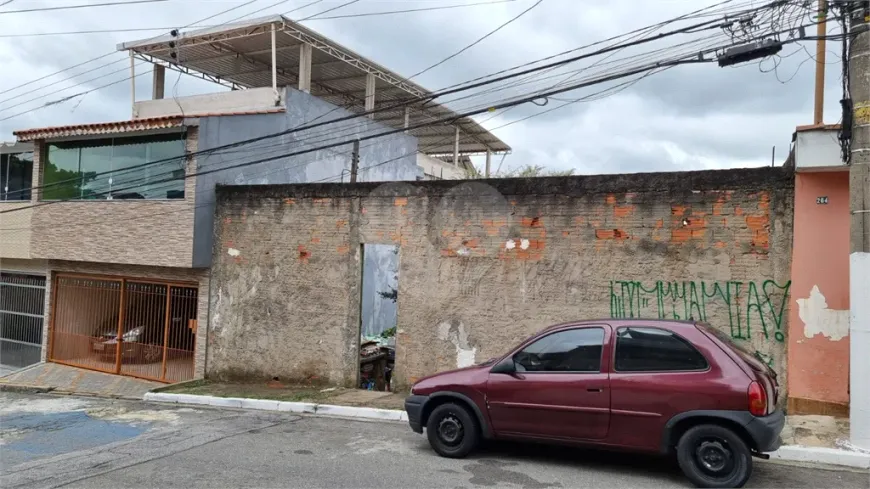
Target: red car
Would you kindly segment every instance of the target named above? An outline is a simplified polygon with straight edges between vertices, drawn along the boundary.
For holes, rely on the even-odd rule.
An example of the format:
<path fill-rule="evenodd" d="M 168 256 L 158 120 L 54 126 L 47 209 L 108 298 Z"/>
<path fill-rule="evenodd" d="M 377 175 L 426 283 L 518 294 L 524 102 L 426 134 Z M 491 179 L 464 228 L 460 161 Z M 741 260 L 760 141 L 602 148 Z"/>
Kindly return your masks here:
<path fill-rule="evenodd" d="M 785 417 L 777 407 L 778 385 L 774 371 L 719 331 L 703 323 L 632 319 L 571 322 L 552 326 L 528 339 L 502 357 L 467 368 L 441 373 L 422 379 L 414 385 L 405 403 L 411 429 L 420 434 L 425 428 L 430 445 L 440 456 L 464 458 L 482 439 L 517 439 L 676 455 L 680 467 L 691 482 L 700 487 L 743 487 L 752 473 L 752 456 L 768 458 L 764 453 L 778 449 Z"/>

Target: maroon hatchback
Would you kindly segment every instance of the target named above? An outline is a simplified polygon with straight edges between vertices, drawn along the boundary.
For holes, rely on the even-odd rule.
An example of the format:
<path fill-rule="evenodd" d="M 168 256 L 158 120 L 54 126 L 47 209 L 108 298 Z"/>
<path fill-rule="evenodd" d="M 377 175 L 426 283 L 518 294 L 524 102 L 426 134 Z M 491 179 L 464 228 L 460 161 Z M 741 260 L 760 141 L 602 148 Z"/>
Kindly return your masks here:
<path fill-rule="evenodd" d="M 512 439 L 576 444 L 596 447 L 675 455 L 684 474 L 698 487 L 743 487 L 752 473 L 752 456 L 767 458 L 765 453 L 778 449 L 785 416 L 776 406 L 778 386 L 775 372 L 718 330 L 702 323 L 631 319 L 572 322 L 549 327 L 517 346 L 503 357 L 463 369 L 437 374 L 417 381 L 405 403 L 412 430 L 422 434 L 424 427 L 433 450 L 444 457 L 465 457 L 482 439 Z"/>

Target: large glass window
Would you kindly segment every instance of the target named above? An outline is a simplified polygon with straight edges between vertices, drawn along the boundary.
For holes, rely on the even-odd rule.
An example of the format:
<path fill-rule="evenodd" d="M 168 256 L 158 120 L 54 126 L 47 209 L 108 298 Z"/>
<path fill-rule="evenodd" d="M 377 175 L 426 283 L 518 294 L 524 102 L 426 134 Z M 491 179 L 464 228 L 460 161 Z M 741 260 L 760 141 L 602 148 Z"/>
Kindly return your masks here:
<path fill-rule="evenodd" d="M 704 370 L 708 368 L 708 364 L 704 356 L 686 340 L 669 331 L 657 328 L 637 327 L 621 328 L 617 331 L 617 337 L 615 359 L 615 370 L 623 372 L 648 372 Z"/>
<path fill-rule="evenodd" d="M 179 199 L 184 197 L 184 165 L 185 143 L 183 133 L 165 135 L 86 140 L 51 143 L 47 147 L 43 200 L 86 199 Z"/>
<path fill-rule="evenodd" d="M 518 371 L 531 372 L 599 372 L 600 368 L 604 335 L 604 329 L 596 327 L 562 331 L 548 335 L 527 346 L 514 357 L 515 363 Z"/>
<path fill-rule="evenodd" d="M 0 200 L 19 201 L 29 201 L 31 197 L 33 162 L 33 152 L 21 152 L 23 153 L 4 154 L 0 155 Z"/>

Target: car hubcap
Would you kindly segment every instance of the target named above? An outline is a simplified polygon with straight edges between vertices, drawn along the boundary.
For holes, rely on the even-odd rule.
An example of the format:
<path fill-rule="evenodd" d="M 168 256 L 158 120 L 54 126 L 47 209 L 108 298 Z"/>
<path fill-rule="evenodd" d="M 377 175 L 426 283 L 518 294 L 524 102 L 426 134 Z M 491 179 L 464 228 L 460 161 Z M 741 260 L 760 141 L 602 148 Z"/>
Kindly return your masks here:
<path fill-rule="evenodd" d="M 440 437 L 445 443 L 453 445 L 457 444 L 461 441 L 463 434 L 463 428 L 461 423 L 457 418 L 452 415 L 448 415 L 443 418 L 439 424 L 438 432 Z"/>
<path fill-rule="evenodd" d="M 708 473 L 719 475 L 729 472 L 733 462 L 732 454 L 729 448 L 722 442 L 718 441 L 705 441 L 700 443 L 696 452 L 696 457 L 701 467 Z"/>

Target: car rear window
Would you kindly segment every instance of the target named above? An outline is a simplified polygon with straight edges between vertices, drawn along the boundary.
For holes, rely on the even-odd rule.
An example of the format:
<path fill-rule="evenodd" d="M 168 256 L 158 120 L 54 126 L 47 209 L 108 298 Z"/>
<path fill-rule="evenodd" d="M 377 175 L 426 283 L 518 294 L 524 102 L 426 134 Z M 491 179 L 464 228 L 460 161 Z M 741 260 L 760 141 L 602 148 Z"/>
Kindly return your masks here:
<path fill-rule="evenodd" d="M 760 360 L 755 353 L 749 350 L 741 344 L 736 342 L 726 333 L 705 323 L 698 323 L 697 326 L 704 331 L 714 336 L 730 348 L 736 353 L 755 370 L 775 375 L 770 367 Z"/>
<path fill-rule="evenodd" d="M 698 323 L 698 327 L 699 327 L 706 332 L 712 335 L 733 349 L 751 357 L 753 356 L 753 353 L 747 350 L 744 346 L 737 343 L 727 334 L 707 324 L 702 323 Z"/>

